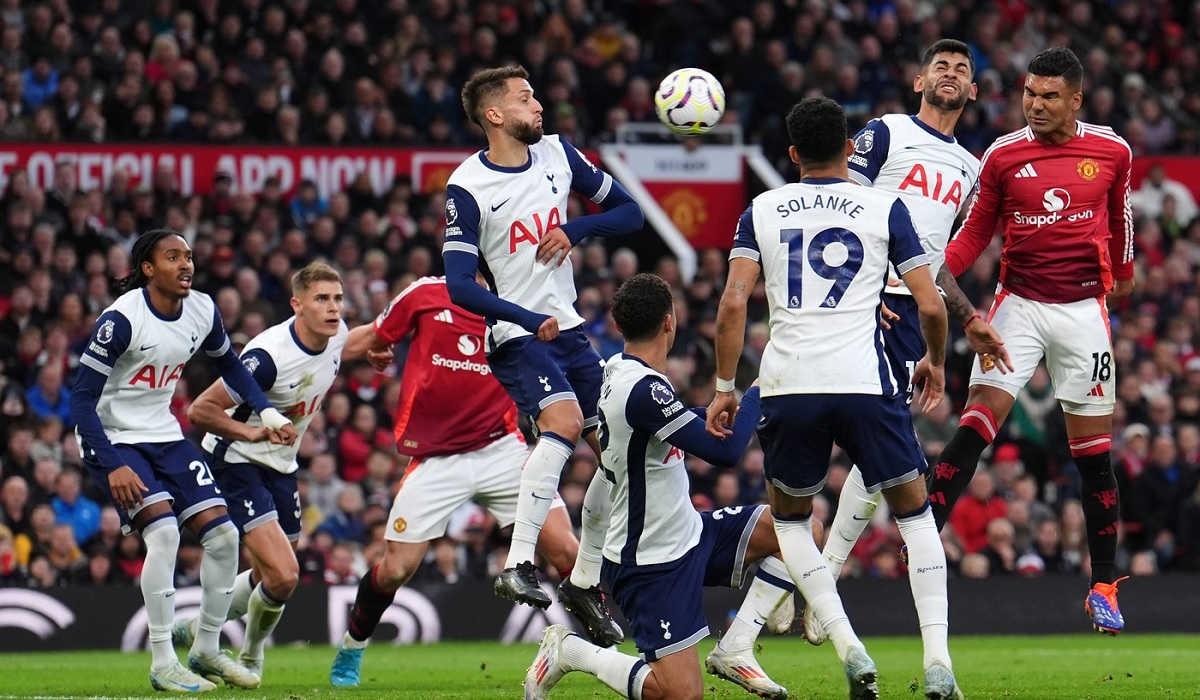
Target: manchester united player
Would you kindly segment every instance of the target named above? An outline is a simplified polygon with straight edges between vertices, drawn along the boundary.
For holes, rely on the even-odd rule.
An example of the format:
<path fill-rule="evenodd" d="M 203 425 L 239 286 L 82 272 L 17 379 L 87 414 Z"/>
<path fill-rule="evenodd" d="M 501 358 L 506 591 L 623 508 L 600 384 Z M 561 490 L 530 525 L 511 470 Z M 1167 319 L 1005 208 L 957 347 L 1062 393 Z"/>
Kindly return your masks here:
<path fill-rule="evenodd" d="M 1044 356 L 1065 415 L 1070 448 L 1081 477 L 1091 563 L 1091 589 L 1084 604 L 1096 630 L 1116 636 L 1123 628 L 1113 571 L 1117 539 L 1118 491 L 1110 460 L 1115 381 L 1106 299 L 1126 297 L 1133 289 L 1133 231 L 1130 207 L 1131 148 L 1109 128 L 1080 122 L 1082 66 L 1070 49 L 1053 47 L 1031 59 L 1024 87 L 1023 107 L 1028 127 L 998 139 L 984 155 L 977 193 L 963 228 L 946 249 L 945 274 L 960 276 L 989 244 L 998 225 L 1003 227 L 1000 282 L 989 320 L 1005 339 L 1013 370 L 1005 375 L 996 369 L 994 358 L 984 354 L 973 368 L 968 397 L 959 428 L 934 467 L 929 496 L 940 528 L 974 472 L 982 451 L 991 443 L 1013 406 L 1016 396 Z M 948 288 L 947 304 L 962 321 L 974 321 L 974 309 L 961 293 Z"/>
<path fill-rule="evenodd" d="M 523 467 L 530 453 L 517 427 L 517 407 L 493 376 L 483 353 L 484 319 L 451 302 L 445 278 L 426 277 L 415 282 L 398 295 L 373 323 L 373 332 L 349 338 L 346 353 L 388 348 L 414 332 L 402 379 L 400 400 L 394 430 L 399 452 L 412 457 L 394 500 L 386 533 L 388 543 L 384 557 L 360 582 L 347 630 L 329 675 L 333 686 L 358 686 L 363 650 L 398 589 L 410 579 L 426 553 L 430 541 L 444 534 L 452 512 L 467 501 L 477 500 L 488 509 L 503 527 L 514 524 Z M 579 547 L 557 493 L 538 540 L 538 548 L 564 579 L 569 575 Z M 613 627 L 609 634 L 620 636 L 620 629 L 603 610 L 607 624 Z"/>

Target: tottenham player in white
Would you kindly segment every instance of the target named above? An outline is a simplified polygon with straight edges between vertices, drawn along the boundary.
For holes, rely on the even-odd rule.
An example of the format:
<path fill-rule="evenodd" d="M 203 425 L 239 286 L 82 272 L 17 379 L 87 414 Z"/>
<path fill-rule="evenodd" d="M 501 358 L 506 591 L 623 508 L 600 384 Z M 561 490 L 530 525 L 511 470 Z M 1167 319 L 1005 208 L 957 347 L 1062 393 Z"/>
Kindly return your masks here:
<path fill-rule="evenodd" d="M 582 330 L 583 318 L 573 309 L 576 293 L 571 265 L 563 265 L 575 245 L 588 236 L 629 234 L 643 227 L 642 211 L 623 188 L 559 136 L 542 134 L 541 105 L 534 97 L 524 68 L 512 66 L 478 71 L 463 86 L 462 97 L 466 115 L 486 132 L 488 148 L 468 158 L 448 179 L 445 236 L 443 251 L 449 294 L 455 303 L 489 320 L 488 360 L 493 372 L 520 409 L 534 420 L 540 437 L 525 466 L 509 556 L 494 589 L 502 597 L 544 608 L 551 599 L 539 588 L 532 562 L 537 539 L 558 485 L 559 474 L 582 435 L 600 455 L 593 433 L 603 363 Z M 608 504 L 607 489 L 597 474 L 585 497 L 583 527 L 577 564 L 558 594 L 567 609 L 597 605 L 601 542 Z M 604 209 L 603 213 L 565 220 L 570 189 L 585 195 Z M 490 289 L 482 289 L 474 279 L 481 269 Z"/>
<path fill-rule="evenodd" d="M 927 351 L 912 373 L 925 384 L 921 405 L 927 412 L 943 399 L 946 313 L 904 200 L 895 193 L 855 185 L 849 178 L 846 158 L 855 150 L 847 136 L 844 109 L 828 98 L 805 98 L 787 116 L 791 160 L 799 164 L 804 179 L 757 196 L 741 218 L 730 257 L 730 271 L 718 312 L 716 348 L 717 394 L 708 410 L 708 427 L 716 436 L 729 432 L 723 426 L 737 409 L 732 380 L 743 348 L 747 301 L 761 272 L 769 295 L 771 336 L 760 367 L 763 421 L 757 428 L 764 452 L 769 498 L 783 558 L 800 591 L 828 633 L 846 670 L 851 698 L 876 698 L 875 667 L 849 624 L 824 556 L 818 550 L 811 531 L 812 497 L 822 489 L 835 440 L 859 465 L 868 491 L 883 490 L 909 549 L 911 584 L 924 644 L 926 695 L 931 698 L 959 697 L 948 652 L 945 556 L 929 506 L 922 474 L 926 461 L 914 434 L 904 391 L 885 354 L 878 308 L 890 266 L 895 268 L 916 302 Z"/>
<path fill-rule="evenodd" d="M 757 418 L 758 389 L 751 388 L 729 438 L 709 436 L 700 412 L 689 411 L 677 398 L 666 375 L 666 359 L 677 329 L 670 287 L 662 278 L 642 273 L 629 278 L 614 296 L 612 314 L 625 339 L 624 352 L 607 361 L 601 399 L 599 439 L 603 448 L 602 472 L 610 483 L 613 506 L 604 548 L 603 580 L 629 620 L 642 660 L 594 645 L 558 625 L 547 628 L 540 650 L 525 679 L 525 698 L 541 700 L 568 671 L 588 671 L 624 697 L 650 699 L 703 697 L 703 681 L 694 647 L 710 632 L 700 601 L 704 585 L 740 586 L 749 565 L 758 561 L 759 569 L 733 626 L 705 661 L 709 671 L 765 698 L 786 699 L 788 691 L 768 678 L 753 656 L 753 645 L 767 615 L 794 588 L 780 559 L 770 515 L 764 506 L 731 507 L 710 513 L 698 514 L 691 505 L 684 450 L 717 465 L 735 465 L 752 435 Z"/>
<path fill-rule="evenodd" d="M 201 350 L 217 364 L 225 381 L 242 395 L 263 424 L 247 439 L 292 444 L 297 436 L 289 421 L 274 409 L 233 352 L 215 304 L 208 295 L 191 290 L 193 270 L 190 247 L 178 233 L 163 229 L 142 234 L 132 250 L 132 273 L 121 282 L 125 292 L 98 317 L 72 390 L 71 405 L 86 468 L 120 509 L 125 526 L 140 530 L 147 550 L 140 583 L 145 601 L 152 660 L 150 679 L 155 689 L 195 693 L 216 688 L 206 677 L 241 687 L 258 687 L 261 678 L 218 651 L 219 633 L 227 614 L 238 564 L 238 534 L 209 468 L 197 448 L 185 439 L 168 406 L 186 362 Z M 174 608 L 174 571 L 181 524 L 196 534 L 205 550 L 200 576 L 202 592 L 198 630 L 189 653 L 189 670 L 182 667 L 171 646 L 171 625 Z"/>
<path fill-rule="evenodd" d="M 301 534 L 299 493 L 296 480 L 298 440 L 288 446 L 253 440 L 262 426 L 246 401 L 228 382 L 216 382 L 204 391 L 189 408 L 188 417 L 194 425 L 207 431 L 202 443 L 216 479 L 225 494 L 233 520 L 253 558 L 253 566 L 237 577 L 227 619 L 249 615 L 239 662 L 262 676 L 264 643 L 275 628 L 298 581 L 298 563 L 293 549 Z M 291 305 L 296 315 L 256 336 L 244 348 L 240 360 L 273 405 L 285 407 L 282 414 L 290 420 L 299 437 L 303 435 L 337 376 L 341 361 L 366 358 L 369 342 L 349 342 L 356 336 L 365 340 L 369 327 L 349 331 L 342 317 L 343 291 L 340 273 L 325 263 L 312 263 L 293 275 Z M 186 647 L 196 633 L 198 619 L 179 620 L 172 630 L 176 642 Z"/>
<path fill-rule="evenodd" d="M 948 292 L 948 306 L 963 322 L 967 338 L 975 352 L 995 358 L 1000 372 L 1007 372 L 1008 357 L 998 333 L 969 306 L 956 308 L 952 301 L 962 296 L 952 276 L 940 276 L 945 249 L 955 225 L 975 187 L 980 167 L 980 161 L 958 144 L 952 133 L 966 104 L 975 98 L 974 60 L 969 47 L 959 40 L 943 39 L 934 43 L 925 53 L 920 74 L 914 79 L 913 90 L 923 96 L 918 114 L 887 114 L 868 123 L 855 137 L 855 152 L 848 158 L 850 179 L 860 184 L 899 193 L 905 202 L 935 278 Z M 839 499 L 839 505 L 823 551 L 836 581 L 852 548 L 871 519 L 882 497 L 880 492 L 870 493 L 864 486 L 860 469 L 852 467 Z M 885 334 L 885 351 L 902 385 L 907 384 L 908 400 L 913 396 L 910 374 L 925 352 L 916 306 L 907 287 L 895 280 L 886 290 L 885 303 L 891 313 L 891 326 Z M 804 621 L 805 636 L 813 644 L 824 642 L 823 630 L 807 608 Z"/>

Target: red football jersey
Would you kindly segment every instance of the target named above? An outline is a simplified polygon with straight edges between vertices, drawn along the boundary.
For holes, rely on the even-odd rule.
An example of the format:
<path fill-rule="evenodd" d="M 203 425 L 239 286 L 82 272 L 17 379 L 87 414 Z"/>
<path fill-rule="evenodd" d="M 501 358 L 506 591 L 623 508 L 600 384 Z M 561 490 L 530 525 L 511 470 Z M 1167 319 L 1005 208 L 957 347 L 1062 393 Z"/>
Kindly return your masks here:
<path fill-rule="evenodd" d="M 1063 144 L 1053 145 L 1035 140 L 1029 127 L 999 138 L 984 155 L 977 191 L 965 223 L 946 249 L 946 266 L 957 277 L 971 265 L 990 242 L 999 223 L 1003 228 L 1000 283 L 1013 293 L 1032 300 L 1053 303 L 1066 303 L 1100 296 L 1113 288 L 1114 281 L 1133 278 L 1133 227 L 1130 203 L 1131 148 L 1109 128 L 1077 122 L 1075 137 Z"/>
<path fill-rule="evenodd" d="M 399 452 L 416 457 L 460 454 L 478 449 L 509 433 L 519 434 L 516 406 L 492 374 L 484 353 L 485 320 L 451 302 L 444 277 L 426 277 L 418 280 L 401 292 L 375 320 L 374 327 L 378 338 L 393 344 L 415 331 L 404 368 L 394 433 Z"/>

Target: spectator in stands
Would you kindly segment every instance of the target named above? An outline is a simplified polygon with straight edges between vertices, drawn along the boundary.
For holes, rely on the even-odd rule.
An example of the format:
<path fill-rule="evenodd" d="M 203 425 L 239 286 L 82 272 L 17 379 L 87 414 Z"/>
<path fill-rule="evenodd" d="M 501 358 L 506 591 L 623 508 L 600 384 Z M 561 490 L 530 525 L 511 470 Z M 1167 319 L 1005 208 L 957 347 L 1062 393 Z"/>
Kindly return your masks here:
<path fill-rule="evenodd" d="M 98 504 L 82 495 L 82 482 L 80 472 L 72 467 L 61 471 L 57 476 L 55 497 L 51 500 L 57 523 L 70 526 L 76 541 L 83 542 L 92 537 L 100 528 L 101 511 Z"/>
<path fill-rule="evenodd" d="M 40 419 L 56 417 L 66 425 L 73 426 L 73 422 L 70 409 L 70 394 L 63 381 L 63 364 L 59 362 L 50 362 L 41 367 L 37 375 L 37 383 L 26 392 L 26 401 L 35 418 Z"/>
<path fill-rule="evenodd" d="M 9 429 L 7 441 L 7 450 L 0 458 L 0 465 L 3 465 L 3 473 L 6 479 L 10 476 L 16 475 L 24 477 L 28 481 L 32 481 L 34 477 L 34 461 L 32 455 L 34 440 L 34 431 L 30 425 L 23 423 L 13 423 Z"/>
<path fill-rule="evenodd" d="M 336 512 L 339 495 L 348 484 L 337 475 L 337 462 L 333 455 L 324 452 L 311 457 L 305 477 L 308 493 L 307 502 L 316 508 L 321 515 L 321 520 Z"/>
<path fill-rule="evenodd" d="M 0 520 L 9 530 L 9 535 L 13 536 L 27 533 L 32 527 L 30 520 L 32 506 L 28 484 L 24 477 L 17 475 L 8 475 L 0 485 Z"/>
<path fill-rule="evenodd" d="M 1006 516 L 1007 508 L 1003 499 L 996 494 L 994 478 L 988 470 L 980 468 L 969 483 L 967 492 L 952 512 L 949 523 L 954 529 L 963 544 L 966 553 L 980 552 L 988 542 L 987 526 L 992 521 Z"/>
<path fill-rule="evenodd" d="M 1161 163 L 1155 162 L 1148 168 L 1140 185 L 1131 196 L 1131 202 L 1135 209 L 1143 215 L 1152 218 L 1157 218 L 1162 212 L 1164 199 L 1169 196 L 1174 199 L 1177 219 L 1184 224 L 1190 223 L 1200 212 L 1197 207 L 1196 201 L 1191 191 L 1180 182 L 1167 177 L 1165 168 Z"/>
<path fill-rule="evenodd" d="M 30 527 L 26 532 L 16 535 L 14 542 L 14 548 L 17 559 L 21 566 L 29 567 L 35 555 L 43 555 L 49 548 L 53 530 L 55 525 L 55 515 L 52 506 L 47 503 L 42 503 L 34 506 L 30 518 Z"/>

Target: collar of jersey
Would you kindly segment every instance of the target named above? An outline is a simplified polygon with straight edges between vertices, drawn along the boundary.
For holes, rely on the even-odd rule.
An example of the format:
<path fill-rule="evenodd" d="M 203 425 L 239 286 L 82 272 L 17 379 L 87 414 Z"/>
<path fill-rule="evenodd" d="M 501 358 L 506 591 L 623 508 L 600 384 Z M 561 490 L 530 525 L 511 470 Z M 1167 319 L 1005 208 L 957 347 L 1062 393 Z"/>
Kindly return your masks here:
<path fill-rule="evenodd" d="M 320 355 L 322 351 L 314 350 L 306 346 L 301 340 L 295 330 L 295 321 L 291 322 L 288 327 L 292 338 L 296 345 L 305 353 L 312 356 Z"/>
<path fill-rule="evenodd" d="M 181 302 L 179 312 L 173 316 L 167 316 L 160 313 L 153 305 L 148 291 L 148 287 L 143 287 L 142 290 L 143 296 L 147 307 L 154 316 L 161 320 L 170 322 L 178 320 L 181 318 L 183 310 Z"/>
<path fill-rule="evenodd" d="M 914 124 L 928 133 L 942 141 L 951 144 L 956 143 L 956 139 L 954 137 L 946 135 L 920 120 L 916 115 L 909 115 Z"/>
<path fill-rule="evenodd" d="M 621 355 L 622 359 L 634 361 L 648 368 L 653 369 L 644 361 L 642 359 L 632 355 L 622 352 Z"/>
<path fill-rule="evenodd" d="M 486 155 L 488 148 L 479 152 L 479 159 L 482 164 L 489 169 L 497 172 L 508 173 L 517 173 L 527 171 L 531 166 L 532 162 L 532 158 L 531 154 L 525 163 L 519 166 L 510 167 L 497 165 L 487 159 Z"/>
<path fill-rule="evenodd" d="M 852 181 L 848 179 L 831 177 L 827 178 L 802 178 L 800 182 L 803 184 L 814 185 L 824 185 L 846 183 L 851 183 Z"/>

